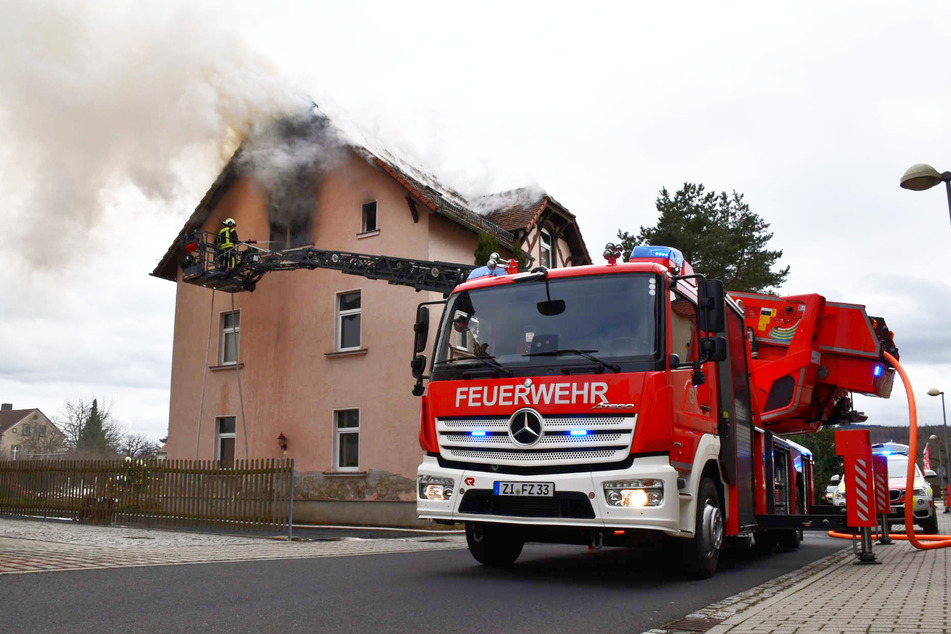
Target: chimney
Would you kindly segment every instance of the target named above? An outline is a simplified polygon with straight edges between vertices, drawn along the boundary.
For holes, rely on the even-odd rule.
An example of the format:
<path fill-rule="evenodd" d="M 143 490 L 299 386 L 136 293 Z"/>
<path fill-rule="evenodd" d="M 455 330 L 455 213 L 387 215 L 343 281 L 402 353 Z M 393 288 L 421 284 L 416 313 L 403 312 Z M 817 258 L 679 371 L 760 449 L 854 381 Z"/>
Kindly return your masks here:
<path fill-rule="evenodd" d="M 1 404 L 0 405 L 0 411 L 12 410 L 13 406 L 12 407 L 12 403 L 3 403 Z"/>

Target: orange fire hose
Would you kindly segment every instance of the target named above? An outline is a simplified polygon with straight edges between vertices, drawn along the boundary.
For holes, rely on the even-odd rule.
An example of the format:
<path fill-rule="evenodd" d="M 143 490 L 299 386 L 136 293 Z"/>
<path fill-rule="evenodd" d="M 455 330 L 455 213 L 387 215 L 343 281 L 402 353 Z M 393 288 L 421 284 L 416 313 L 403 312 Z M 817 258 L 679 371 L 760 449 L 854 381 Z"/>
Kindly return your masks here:
<path fill-rule="evenodd" d="M 892 535 L 892 539 L 906 539 L 917 549 L 926 550 L 951 547 L 951 535 L 919 535 L 914 532 L 914 522 L 912 505 L 910 501 L 914 500 L 914 480 L 918 440 L 917 411 L 911 383 L 906 373 L 896 358 L 887 352 L 884 352 L 885 359 L 898 371 L 905 389 L 908 404 L 910 425 L 909 434 L 909 457 L 906 478 L 905 503 L 904 507 L 905 535 Z M 853 539 L 855 535 L 831 531 L 827 534 L 833 537 Z"/>

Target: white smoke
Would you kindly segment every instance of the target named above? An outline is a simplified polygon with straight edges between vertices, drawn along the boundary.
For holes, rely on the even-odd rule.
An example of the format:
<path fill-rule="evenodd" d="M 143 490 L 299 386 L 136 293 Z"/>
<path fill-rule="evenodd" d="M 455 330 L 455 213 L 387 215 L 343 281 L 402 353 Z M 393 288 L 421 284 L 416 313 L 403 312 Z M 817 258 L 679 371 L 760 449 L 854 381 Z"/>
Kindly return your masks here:
<path fill-rule="evenodd" d="M 154 200 L 171 201 L 180 190 L 190 162 L 225 159 L 254 123 L 307 109 L 309 102 L 290 88 L 291 82 L 238 39 L 215 27 L 217 16 L 186 6 L 150 3 L 147 15 L 137 3 L 87 3 L 7 0 L 0 9 L 0 185 L 14 202 L 13 207 L 0 210 L 0 231 L 11 244 L 37 246 L 21 250 L 30 264 L 52 268 L 65 262 L 70 251 L 55 242 L 65 236 L 76 243 L 101 220 L 104 196 L 109 190 L 132 185 Z"/>

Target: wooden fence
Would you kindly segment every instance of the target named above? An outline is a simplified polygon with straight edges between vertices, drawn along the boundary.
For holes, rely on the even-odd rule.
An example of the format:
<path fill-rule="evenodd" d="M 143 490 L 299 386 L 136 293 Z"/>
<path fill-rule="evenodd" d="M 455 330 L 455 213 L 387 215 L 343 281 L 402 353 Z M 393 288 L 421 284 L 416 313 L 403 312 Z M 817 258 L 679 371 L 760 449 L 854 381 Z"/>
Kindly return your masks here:
<path fill-rule="evenodd" d="M 293 460 L 262 460 L 235 461 L 232 467 L 221 467 L 218 461 L 150 460 L 108 460 L 0 461 L 0 514 L 27 516 L 74 518 L 81 522 L 242 529 L 290 529 L 293 511 Z"/>

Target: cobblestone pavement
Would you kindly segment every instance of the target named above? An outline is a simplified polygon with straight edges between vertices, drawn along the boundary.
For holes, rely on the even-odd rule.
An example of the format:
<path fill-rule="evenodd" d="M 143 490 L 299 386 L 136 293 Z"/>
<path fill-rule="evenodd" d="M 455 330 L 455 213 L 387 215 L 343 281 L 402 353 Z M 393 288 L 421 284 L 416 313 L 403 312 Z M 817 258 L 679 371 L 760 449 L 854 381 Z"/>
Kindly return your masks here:
<path fill-rule="evenodd" d="M 644 634 L 678 634 L 682 632 L 706 632 L 710 634 L 804 634 L 818 632 L 831 634 L 924 633 L 942 634 L 951 632 L 951 579 L 951 549 L 919 551 L 906 541 L 895 541 L 893 545 L 885 546 L 873 543 L 873 552 L 882 565 L 854 565 L 855 558 L 850 547 L 798 570 L 704 608 L 662 628 L 654 629 Z M 943 514 L 939 506 L 939 529 L 942 534 L 951 535 L 951 515 Z"/>
<path fill-rule="evenodd" d="M 84 569 L 301 558 L 311 558 L 426 551 L 465 548 L 465 538 L 458 535 L 433 535 L 394 539 L 370 539 L 350 538 L 328 541 L 296 542 L 274 539 L 115 527 L 93 527 L 64 522 L 48 522 L 0 519 L 0 575 L 7 574 Z"/>

